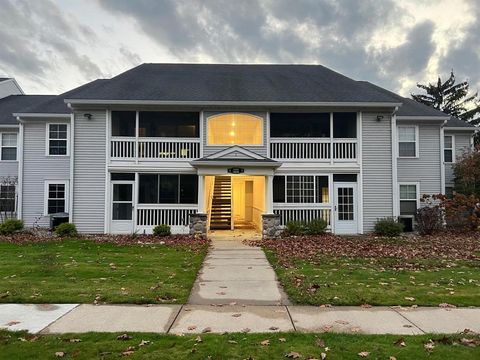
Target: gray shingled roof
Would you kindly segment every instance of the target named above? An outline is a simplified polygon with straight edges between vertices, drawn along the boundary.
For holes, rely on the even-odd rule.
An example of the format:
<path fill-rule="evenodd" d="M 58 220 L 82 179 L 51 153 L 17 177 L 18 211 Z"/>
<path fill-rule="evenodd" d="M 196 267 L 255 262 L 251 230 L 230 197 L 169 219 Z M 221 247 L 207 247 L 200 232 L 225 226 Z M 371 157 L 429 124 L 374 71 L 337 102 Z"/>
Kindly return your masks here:
<path fill-rule="evenodd" d="M 438 110 L 428 106 L 420 103 L 412 99 L 406 98 L 378 86 L 367 81 L 359 81 L 362 85 L 374 91 L 385 94 L 391 97 L 397 101 L 402 103 L 403 105 L 398 109 L 397 114 L 399 116 L 437 116 L 444 117 L 448 116 L 448 115 Z"/>
<path fill-rule="evenodd" d="M 18 113 L 29 113 L 36 114 L 40 113 L 51 114 L 67 114 L 71 113 L 71 112 L 64 100 L 65 98 L 73 96 L 78 92 L 85 91 L 90 91 L 94 89 L 101 84 L 108 80 L 102 79 L 98 79 L 96 80 L 54 97 L 44 102 L 38 104 L 34 104 L 33 106 L 26 108 L 22 111 L 18 111 Z"/>
<path fill-rule="evenodd" d="M 368 88 L 358 82 L 320 65 L 233 65 L 211 64 L 144 64 L 118 75 L 95 88 L 77 92 L 66 99 L 91 100 L 127 100 L 205 102 L 211 101 L 256 102 L 396 102 L 389 95 Z"/>
<path fill-rule="evenodd" d="M 9 80 L 12 78 L 6 78 L 0 77 L 0 82 L 7 81 L 5 80 Z"/>
<path fill-rule="evenodd" d="M 468 128 L 472 128 L 472 130 L 476 129 L 476 127 L 463 120 L 460 119 L 452 116 L 447 122 L 446 127 L 455 127 Z"/>
<path fill-rule="evenodd" d="M 0 124 L 6 124 L 10 125 L 14 124 L 18 124 L 17 120 L 13 115 L 13 113 L 21 112 L 22 110 L 49 100 L 55 97 L 55 95 L 11 95 L 4 98 L 0 99 Z"/>

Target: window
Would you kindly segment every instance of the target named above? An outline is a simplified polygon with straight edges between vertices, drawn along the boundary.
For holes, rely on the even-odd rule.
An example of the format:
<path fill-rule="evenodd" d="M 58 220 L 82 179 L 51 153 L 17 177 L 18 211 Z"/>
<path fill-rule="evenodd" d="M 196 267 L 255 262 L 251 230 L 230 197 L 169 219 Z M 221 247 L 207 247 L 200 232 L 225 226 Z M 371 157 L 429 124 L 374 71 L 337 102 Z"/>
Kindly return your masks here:
<path fill-rule="evenodd" d="M 181 137 L 192 138 L 199 137 L 199 112 L 139 112 L 139 137 Z"/>
<path fill-rule="evenodd" d="M 399 184 L 400 194 L 400 215 L 415 215 L 418 205 L 417 184 Z"/>
<path fill-rule="evenodd" d="M 5 213 L 14 213 L 16 209 L 15 208 L 15 200 L 16 196 L 15 191 L 15 185 L 1 185 L 0 188 L 0 212 Z"/>
<path fill-rule="evenodd" d="M 445 194 L 447 197 L 447 198 L 451 199 L 453 198 L 455 193 L 454 191 L 454 187 L 448 186 L 446 187 L 445 188 Z"/>
<path fill-rule="evenodd" d="M 398 149 L 399 157 L 418 157 L 418 132 L 416 126 L 398 126 Z"/>
<path fill-rule="evenodd" d="M 231 113 L 213 116 L 208 119 L 208 145 L 263 145 L 263 119 L 254 115 L 239 113 Z"/>
<path fill-rule="evenodd" d="M 112 111 L 111 115 L 112 121 L 112 136 L 124 136 L 133 137 L 135 136 L 136 118 L 136 111 Z"/>
<path fill-rule="evenodd" d="M 330 137 L 330 113 L 270 113 L 270 137 L 303 137 L 305 138 L 314 137 L 318 138 L 323 137 Z"/>
<path fill-rule="evenodd" d="M 344 112 L 340 113 L 333 113 L 333 138 L 356 138 L 357 134 L 357 113 Z"/>
<path fill-rule="evenodd" d="M 146 204 L 196 204 L 198 200 L 198 175 L 175 175 L 153 174 L 139 174 L 139 203 Z"/>
<path fill-rule="evenodd" d="M 273 202 L 282 203 L 329 203 L 329 195 L 328 176 L 298 175 L 293 175 L 291 176 L 275 176 L 273 180 Z"/>
<path fill-rule="evenodd" d="M 1 160 L 8 160 L 13 161 L 17 160 L 17 134 L 15 133 L 2 133 L 0 139 Z"/>
<path fill-rule="evenodd" d="M 64 156 L 68 155 L 68 124 L 47 124 L 47 128 L 48 150 L 47 154 L 57 156 Z"/>
<path fill-rule="evenodd" d="M 45 215 L 68 212 L 67 194 L 68 194 L 68 181 L 47 181 L 45 187 Z"/>
<path fill-rule="evenodd" d="M 444 138 L 444 162 L 447 163 L 452 163 L 455 161 L 454 146 L 454 139 L 453 135 L 445 135 Z"/>

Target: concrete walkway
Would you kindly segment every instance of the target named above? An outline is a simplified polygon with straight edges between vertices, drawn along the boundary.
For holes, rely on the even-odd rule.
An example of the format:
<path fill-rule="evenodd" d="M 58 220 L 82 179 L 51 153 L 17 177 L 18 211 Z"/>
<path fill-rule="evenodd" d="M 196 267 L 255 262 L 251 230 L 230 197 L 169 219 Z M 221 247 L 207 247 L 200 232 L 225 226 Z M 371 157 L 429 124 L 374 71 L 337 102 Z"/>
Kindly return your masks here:
<path fill-rule="evenodd" d="M 104 332 L 147 332 L 181 334 L 193 334 L 205 332 L 219 333 L 228 332 L 249 332 L 253 333 L 294 331 L 322 333 L 327 332 L 337 332 L 359 334 L 387 334 L 410 335 L 429 333 L 457 333 L 468 329 L 480 333 L 480 308 L 461 308 L 455 309 L 427 308 L 375 307 L 370 308 L 354 307 L 337 307 L 325 308 L 309 306 L 252 306 L 230 305 L 223 306 L 201 305 L 86 305 L 69 304 L 57 305 L 53 304 L 45 305 L 0 304 L 0 328 L 12 330 L 26 330 L 32 333 L 82 333 L 91 331 Z"/>
<path fill-rule="evenodd" d="M 231 234 L 219 232 L 212 237 L 212 245 L 197 278 L 192 290 L 188 303 L 198 305 L 224 304 L 253 305 L 289 305 L 288 299 L 276 278 L 274 271 L 261 248 L 244 245 L 240 236 L 232 240 Z"/>

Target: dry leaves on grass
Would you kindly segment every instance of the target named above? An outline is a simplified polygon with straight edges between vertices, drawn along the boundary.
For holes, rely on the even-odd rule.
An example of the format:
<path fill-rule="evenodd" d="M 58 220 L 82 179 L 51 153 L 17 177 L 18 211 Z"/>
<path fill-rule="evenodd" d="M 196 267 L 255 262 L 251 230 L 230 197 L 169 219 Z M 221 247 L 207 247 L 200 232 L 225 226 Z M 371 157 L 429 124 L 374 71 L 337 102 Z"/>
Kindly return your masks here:
<path fill-rule="evenodd" d="M 369 356 L 370 352 L 362 351 L 364 352 L 359 352 L 358 355 L 359 356 L 363 358 L 364 358 L 368 356 Z"/>
<path fill-rule="evenodd" d="M 296 259 L 312 260 L 316 259 L 318 255 L 356 257 L 381 258 L 385 257 L 406 260 L 424 258 L 476 260 L 480 258 L 476 252 L 480 251 L 480 232 L 442 232 L 437 234 L 428 236 L 413 236 L 394 239 L 384 239 L 369 235 L 352 237 L 327 234 L 312 236 L 289 237 L 269 240 L 253 241 L 248 242 L 249 245 L 267 248 L 275 253 L 282 265 L 288 265 Z"/>
<path fill-rule="evenodd" d="M 291 351 L 284 356 L 287 358 L 297 359 L 301 358 L 301 354 L 297 352 L 293 351 Z"/>
<path fill-rule="evenodd" d="M 266 339 L 268 340 L 264 340 L 259 343 L 263 346 L 269 346 L 270 344 L 270 340 Z"/>

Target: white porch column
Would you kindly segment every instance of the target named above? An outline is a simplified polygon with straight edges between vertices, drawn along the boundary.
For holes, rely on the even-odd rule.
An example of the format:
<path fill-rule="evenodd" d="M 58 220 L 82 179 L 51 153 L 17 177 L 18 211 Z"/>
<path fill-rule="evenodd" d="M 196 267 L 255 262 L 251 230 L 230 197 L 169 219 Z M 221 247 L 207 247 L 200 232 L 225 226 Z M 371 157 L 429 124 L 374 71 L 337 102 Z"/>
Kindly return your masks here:
<path fill-rule="evenodd" d="M 273 214 L 273 175 L 269 175 L 265 176 L 265 213 L 268 214 Z"/>
<path fill-rule="evenodd" d="M 205 176 L 203 175 L 198 175 L 198 213 L 204 213 L 205 211 Z"/>

